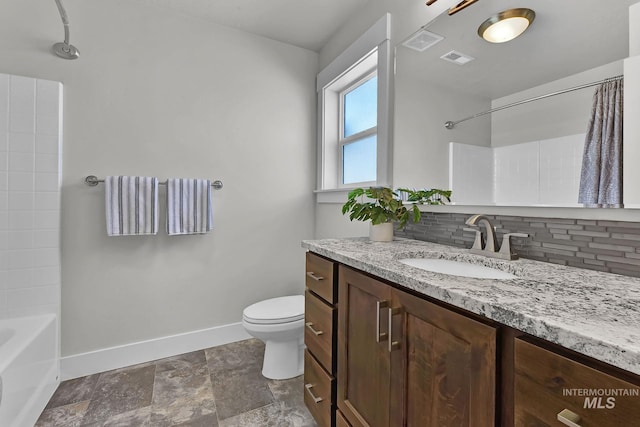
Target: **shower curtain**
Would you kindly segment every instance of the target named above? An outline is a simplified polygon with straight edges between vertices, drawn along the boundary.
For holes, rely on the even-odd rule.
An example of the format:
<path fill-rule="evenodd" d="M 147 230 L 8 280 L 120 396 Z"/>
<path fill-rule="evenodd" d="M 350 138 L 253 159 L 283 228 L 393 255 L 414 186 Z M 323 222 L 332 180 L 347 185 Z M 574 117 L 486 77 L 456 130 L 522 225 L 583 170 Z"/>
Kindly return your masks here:
<path fill-rule="evenodd" d="M 623 81 L 621 79 L 603 83 L 597 88 L 593 97 L 593 104 L 586 137 L 583 158 L 578 202 L 588 207 L 622 207 L 622 171 L 623 113 Z"/>

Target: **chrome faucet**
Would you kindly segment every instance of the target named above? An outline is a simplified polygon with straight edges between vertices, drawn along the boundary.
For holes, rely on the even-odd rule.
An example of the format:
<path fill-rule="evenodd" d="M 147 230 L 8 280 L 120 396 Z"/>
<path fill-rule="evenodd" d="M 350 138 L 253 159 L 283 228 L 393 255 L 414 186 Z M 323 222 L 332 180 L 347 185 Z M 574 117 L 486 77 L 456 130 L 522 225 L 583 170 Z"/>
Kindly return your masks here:
<path fill-rule="evenodd" d="M 471 253 L 508 260 L 514 260 L 518 259 L 518 255 L 513 250 L 511 246 L 511 237 L 530 237 L 525 233 L 507 233 L 503 235 L 502 243 L 498 251 L 498 248 L 495 228 L 487 217 L 483 215 L 473 215 L 464 223 L 477 228 L 463 228 L 467 231 L 472 231 L 476 233 L 474 243 L 470 251 Z M 481 231 L 476 227 L 481 224 L 485 226 L 486 232 L 486 242 Z"/>

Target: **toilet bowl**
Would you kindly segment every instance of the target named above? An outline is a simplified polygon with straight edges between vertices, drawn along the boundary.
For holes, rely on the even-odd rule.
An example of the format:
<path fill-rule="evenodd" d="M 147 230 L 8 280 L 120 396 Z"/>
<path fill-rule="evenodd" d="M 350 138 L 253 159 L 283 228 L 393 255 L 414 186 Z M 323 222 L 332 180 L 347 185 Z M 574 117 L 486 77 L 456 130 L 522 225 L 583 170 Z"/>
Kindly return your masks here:
<path fill-rule="evenodd" d="M 243 311 L 243 326 L 250 335 L 264 342 L 265 346 L 262 375 L 270 379 L 286 379 L 300 376 L 303 372 L 304 330 L 304 295 L 295 295 L 270 299 L 258 302 L 247 307 Z"/>

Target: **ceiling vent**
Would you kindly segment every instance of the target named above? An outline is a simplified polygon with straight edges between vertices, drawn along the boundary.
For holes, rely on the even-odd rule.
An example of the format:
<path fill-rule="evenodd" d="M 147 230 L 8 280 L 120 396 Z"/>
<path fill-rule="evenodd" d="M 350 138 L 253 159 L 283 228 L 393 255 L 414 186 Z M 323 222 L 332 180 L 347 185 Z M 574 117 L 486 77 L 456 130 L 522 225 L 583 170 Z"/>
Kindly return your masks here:
<path fill-rule="evenodd" d="M 459 65 L 464 65 L 476 59 L 472 57 L 454 50 L 453 50 L 440 57 L 441 59 L 458 64 Z"/>
<path fill-rule="evenodd" d="M 410 38 L 403 43 L 403 45 L 409 48 L 417 51 L 422 52 L 433 46 L 444 39 L 444 37 L 434 33 L 421 29 Z"/>

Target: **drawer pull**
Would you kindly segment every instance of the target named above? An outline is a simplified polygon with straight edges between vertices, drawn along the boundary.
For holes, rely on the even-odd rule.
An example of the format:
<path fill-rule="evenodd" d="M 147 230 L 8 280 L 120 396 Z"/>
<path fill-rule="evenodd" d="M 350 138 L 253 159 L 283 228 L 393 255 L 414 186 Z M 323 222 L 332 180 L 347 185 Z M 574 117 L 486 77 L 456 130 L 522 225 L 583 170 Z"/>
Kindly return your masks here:
<path fill-rule="evenodd" d="M 305 388 L 309 394 L 316 404 L 322 402 L 324 398 L 320 397 L 316 397 L 311 390 L 314 387 L 313 384 L 305 384 Z"/>
<path fill-rule="evenodd" d="M 313 272 L 307 272 L 306 275 L 316 281 L 319 281 L 324 280 L 324 277 L 317 275 Z"/>
<path fill-rule="evenodd" d="M 313 323 L 311 322 L 304 323 L 308 329 L 311 330 L 312 333 L 317 336 L 322 335 L 324 332 L 320 330 L 315 330 L 313 327 Z"/>
<path fill-rule="evenodd" d="M 578 424 L 581 419 L 579 415 L 573 412 L 568 409 L 564 409 L 559 413 L 557 415 L 557 419 L 562 423 L 570 427 L 582 427 Z"/>
<path fill-rule="evenodd" d="M 385 340 L 387 337 L 387 333 L 381 332 L 380 324 L 381 310 L 389 307 L 389 302 L 385 300 L 381 301 L 377 301 L 376 304 L 376 342 L 378 343 Z"/>
<path fill-rule="evenodd" d="M 389 337 L 388 344 L 388 350 L 390 353 L 395 350 L 400 348 L 400 341 L 393 341 L 392 333 L 393 327 L 393 316 L 402 313 L 401 309 L 398 307 L 389 309 L 388 326 L 388 333 Z"/>

